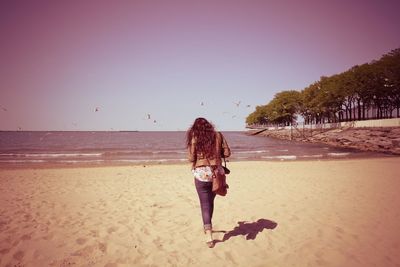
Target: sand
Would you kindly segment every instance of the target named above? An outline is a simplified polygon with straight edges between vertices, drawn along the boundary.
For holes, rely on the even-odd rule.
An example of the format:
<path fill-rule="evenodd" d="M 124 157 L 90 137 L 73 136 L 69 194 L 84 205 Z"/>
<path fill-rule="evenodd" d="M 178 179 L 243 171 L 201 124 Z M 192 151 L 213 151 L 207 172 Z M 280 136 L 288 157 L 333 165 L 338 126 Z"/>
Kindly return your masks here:
<path fill-rule="evenodd" d="M 264 162 L 234 162 L 229 164 L 231 172 L 228 178 L 230 189 L 226 197 L 217 197 L 213 221 L 215 233 L 216 245 L 212 250 L 205 245 L 198 199 L 188 165 L 119 166 L 109 167 L 0 170 L 0 266 L 251 266 L 400 266 L 400 177 L 399 173 L 400 157 L 329 161 Z"/>

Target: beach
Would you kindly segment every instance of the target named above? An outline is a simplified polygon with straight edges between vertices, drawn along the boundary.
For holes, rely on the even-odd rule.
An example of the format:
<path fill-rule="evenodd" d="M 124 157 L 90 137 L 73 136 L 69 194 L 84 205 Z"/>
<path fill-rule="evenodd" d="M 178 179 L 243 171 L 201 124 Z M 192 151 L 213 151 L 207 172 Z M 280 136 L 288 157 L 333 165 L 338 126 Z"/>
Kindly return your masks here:
<path fill-rule="evenodd" d="M 230 188 L 226 197 L 216 196 L 213 221 L 216 246 L 211 249 L 205 245 L 198 197 L 195 190 L 189 164 L 114 166 L 56 168 L 42 168 L 0 169 L 0 266 L 241 266 L 400 266 L 400 196 L 399 157 L 365 159 L 306 161 L 241 161 L 229 163 L 231 173 L 227 179 Z"/>

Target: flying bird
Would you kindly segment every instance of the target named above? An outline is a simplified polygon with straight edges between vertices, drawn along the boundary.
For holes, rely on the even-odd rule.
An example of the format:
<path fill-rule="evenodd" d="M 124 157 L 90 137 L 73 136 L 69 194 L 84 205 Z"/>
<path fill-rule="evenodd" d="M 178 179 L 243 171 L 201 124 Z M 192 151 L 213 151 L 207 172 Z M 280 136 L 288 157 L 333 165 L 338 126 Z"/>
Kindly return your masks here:
<path fill-rule="evenodd" d="M 152 115 L 148 113 L 147 113 L 145 118 L 142 118 L 142 120 L 152 120 L 153 123 L 157 123 L 157 120 L 153 118 L 152 119 Z"/>
<path fill-rule="evenodd" d="M 201 102 L 200 105 L 203 106 L 204 106 L 204 102 Z"/>
<path fill-rule="evenodd" d="M 241 101 L 237 101 L 239 102 L 234 102 L 234 103 L 238 108 L 241 103 Z"/>
<path fill-rule="evenodd" d="M 151 118 L 151 114 L 147 113 L 147 115 L 146 113 L 144 117 L 142 117 L 142 120 L 150 120 Z"/>
<path fill-rule="evenodd" d="M 95 108 L 95 112 L 97 112 L 101 109 L 98 107 L 97 107 Z"/>
<path fill-rule="evenodd" d="M 3 111 L 7 111 L 7 109 L 5 107 L 1 106 L 0 106 Z"/>

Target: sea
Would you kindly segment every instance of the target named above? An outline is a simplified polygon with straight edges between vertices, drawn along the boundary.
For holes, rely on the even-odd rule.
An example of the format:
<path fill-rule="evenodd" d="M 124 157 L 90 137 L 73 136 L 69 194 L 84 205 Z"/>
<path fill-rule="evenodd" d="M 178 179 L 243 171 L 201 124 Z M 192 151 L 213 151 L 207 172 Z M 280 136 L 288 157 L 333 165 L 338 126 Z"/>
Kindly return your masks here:
<path fill-rule="evenodd" d="M 187 162 L 187 150 L 185 146 L 185 131 L 168 131 L 164 132 L 156 131 L 121 132 L 115 131 L 0 131 L 0 166 L 15 167 L 19 166 L 60 165 L 75 165 L 82 164 L 86 165 L 143 164 L 155 164 Z M 352 149 L 337 148 L 321 144 L 314 144 L 275 139 L 259 136 L 251 136 L 242 131 L 229 131 L 223 133 L 232 151 L 229 161 L 250 161 L 254 160 L 269 161 L 285 161 L 308 160 L 362 158 L 378 156 L 386 156 L 370 152 L 363 152 Z"/>

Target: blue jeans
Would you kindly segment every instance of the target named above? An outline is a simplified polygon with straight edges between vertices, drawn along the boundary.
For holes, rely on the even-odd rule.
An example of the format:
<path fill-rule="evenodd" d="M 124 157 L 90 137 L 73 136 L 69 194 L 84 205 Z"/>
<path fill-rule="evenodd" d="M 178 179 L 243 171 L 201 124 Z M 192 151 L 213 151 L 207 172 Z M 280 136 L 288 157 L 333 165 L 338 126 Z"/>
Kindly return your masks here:
<path fill-rule="evenodd" d="M 214 201 L 216 194 L 212 192 L 212 182 L 203 182 L 196 179 L 194 179 L 195 181 L 195 185 L 199 198 L 202 216 L 204 228 L 204 230 L 211 230 L 212 228 L 212 218 L 214 207 Z"/>

